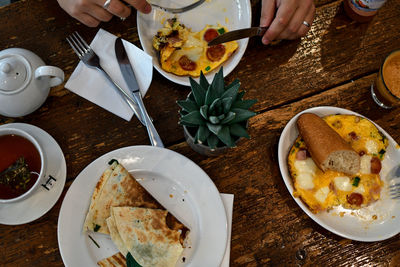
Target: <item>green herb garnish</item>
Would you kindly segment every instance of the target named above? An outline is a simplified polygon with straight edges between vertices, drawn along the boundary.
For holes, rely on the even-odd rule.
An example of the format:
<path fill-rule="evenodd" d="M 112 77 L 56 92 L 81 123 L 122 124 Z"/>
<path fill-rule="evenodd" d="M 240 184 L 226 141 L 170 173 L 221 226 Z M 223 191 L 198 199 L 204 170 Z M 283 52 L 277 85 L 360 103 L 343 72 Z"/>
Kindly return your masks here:
<path fill-rule="evenodd" d="M 221 34 L 225 33 L 225 29 L 224 28 L 220 28 L 217 30 L 219 34 Z"/>
<path fill-rule="evenodd" d="M 379 151 L 380 159 L 382 159 L 384 154 L 385 154 L 386 150 L 384 149 L 382 149 Z"/>
<path fill-rule="evenodd" d="M 108 163 L 110 165 L 112 165 L 115 161 L 118 165 L 120 163 L 115 159 L 111 159 Z"/>
<path fill-rule="evenodd" d="M 98 232 L 98 230 L 102 227 L 100 225 L 96 224 L 95 224 L 94 228 L 94 232 Z"/>
<path fill-rule="evenodd" d="M 97 247 L 100 248 L 100 247 L 96 241 L 89 235 L 88 236 Z"/>
<path fill-rule="evenodd" d="M 360 181 L 360 177 L 356 176 L 355 178 L 354 176 L 353 183 L 352 185 L 356 187 L 358 186 Z"/>
<path fill-rule="evenodd" d="M 208 66 L 205 68 L 205 71 L 209 71 L 211 68 L 212 67 Z"/>
<path fill-rule="evenodd" d="M 296 142 L 295 145 L 296 148 L 299 148 L 300 147 L 300 143 L 298 142 Z"/>
<path fill-rule="evenodd" d="M 135 260 L 131 254 L 130 253 L 129 251 L 128 254 L 126 256 L 126 263 L 127 267 L 141 267 L 141 265 L 135 261 Z"/>

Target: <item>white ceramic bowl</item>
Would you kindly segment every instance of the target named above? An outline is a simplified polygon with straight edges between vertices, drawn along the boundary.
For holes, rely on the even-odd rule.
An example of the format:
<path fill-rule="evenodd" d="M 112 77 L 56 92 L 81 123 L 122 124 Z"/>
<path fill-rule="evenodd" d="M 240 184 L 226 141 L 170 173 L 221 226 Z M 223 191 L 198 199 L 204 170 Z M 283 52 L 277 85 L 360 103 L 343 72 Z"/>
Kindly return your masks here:
<path fill-rule="evenodd" d="M 40 145 L 35 138 L 26 132 L 22 130 L 13 128 L 1 128 L 0 131 L 0 136 L 9 135 L 17 135 L 22 137 L 28 140 L 34 145 L 40 156 L 41 164 L 41 166 L 39 176 L 34 185 L 27 191 L 21 195 L 17 197 L 9 199 L 0 199 L 0 203 L 10 203 L 19 201 L 29 196 L 40 186 L 42 178 L 43 178 L 46 164 L 43 151 Z"/>
<path fill-rule="evenodd" d="M 388 133 L 378 125 L 374 123 L 377 128 L 388 138 L 389 143 L 385 157 L 382 163 L 381 178 L 385 184 L 381 192 L 381 199 L 366 207 L 356 210 L 346 209 L 340 206 L 336 206 L 329 212 L 323 212 L 316 214 L 312 213 L 306 204 L 303 203 L 300 198 L 292 196 L 294 189 L 287 162 L 287 157 L 295 139 L 299 136 L 296 124 L 297 119 L 301 114 L 306 112 L 313 113 L 321 117 L 333 114 L 347 114 L 365 117 L 355 112 L 341 108 L 326 106 L 321 106 L 308 109 L 301 112 L 294 116 L 287 124 L 282 132 L 279 142 L 278 151 L 279 165 L 282 176 L 288 190 L 295 201 L 307 215 L 317 223 L 326 229 L 342 237 L 358 241 L 369 242 L 384 240 L 396 235 L 400 232 L 400 202 L 390 198 L 389 193 L 389 187 L 390 181 L 388 175 L 389 171 L 398 165 L 400 161 L 400 147 Z M 378 219 L 372 219 L 373 215 L 377 215 Z M 337 214 L 343 213 L 342 216 Z"/>

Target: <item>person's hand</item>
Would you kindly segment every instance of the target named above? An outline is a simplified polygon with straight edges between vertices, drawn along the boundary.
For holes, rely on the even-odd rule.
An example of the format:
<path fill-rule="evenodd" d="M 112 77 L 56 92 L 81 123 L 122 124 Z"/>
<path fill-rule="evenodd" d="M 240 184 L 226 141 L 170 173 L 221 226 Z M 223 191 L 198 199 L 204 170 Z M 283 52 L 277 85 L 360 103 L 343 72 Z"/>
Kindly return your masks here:
<path fill-rule="evenodd" d="M 128 17 L 131 13 L 131 9 L 125 4 L 119 0 L 111 0 L 108 6 L 104 7 L 106 0 L 57 0 L 60 6 L 69 14 L 84 24 L 90 27 L 94 27 L 98 26 L 101 21 L 109 21 L 114 15 L 119 17 L 124 18 Z M 143 13 L 148 13 L 151 11 L 151 7 L 149 3 L 145 0 L 125 0 L 125 2 L 129 4 L 135 8 L 139 11 Z"/>
<path fill-rule="evenodd" d="M 314 18 L 315 12 L 315 6 L 313 0 L 262 0 L 262 8 L 260 22 L 261 27 L 269 26 L 269 28 L 263 36 L 262 41 L 265 44 L 269 44 L 271 41 L 283 39 L 288 39 L 292 40 L 304 36 L 309 30 Z"/>

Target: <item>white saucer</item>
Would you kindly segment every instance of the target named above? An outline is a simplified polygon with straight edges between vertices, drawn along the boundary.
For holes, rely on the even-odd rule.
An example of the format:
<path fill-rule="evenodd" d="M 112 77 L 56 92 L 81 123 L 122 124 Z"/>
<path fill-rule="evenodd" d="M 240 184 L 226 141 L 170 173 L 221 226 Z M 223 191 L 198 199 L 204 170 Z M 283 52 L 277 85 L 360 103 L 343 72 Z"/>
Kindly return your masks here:
<path fill-rule="evenodd" d="M 13 123 L 9 124 L 1 125 L 0 128 L 5 128 L 9 127 L 24 130 L 33 136 L 43 148 L 45 157 L 47 162 L 47 166 L 45 172 L 45 176 L 42 181 L 42 185 L 46 183 L 50 176 L 57 180 L 47 184 L 48 190 L 42 186 L 38 187 L 36 191 L 30 196 L 20 201 L 13 203 L 0 204 L 0 224 L 11 225 L 18 225 L 27 223 L 36 220 L 46 213 L 52 208 L 59 198 L 63 190 L 66 179 L 66 162 L 62 150 L 53 137 L 43 130 L 33 125 L 22 123 Z"/>

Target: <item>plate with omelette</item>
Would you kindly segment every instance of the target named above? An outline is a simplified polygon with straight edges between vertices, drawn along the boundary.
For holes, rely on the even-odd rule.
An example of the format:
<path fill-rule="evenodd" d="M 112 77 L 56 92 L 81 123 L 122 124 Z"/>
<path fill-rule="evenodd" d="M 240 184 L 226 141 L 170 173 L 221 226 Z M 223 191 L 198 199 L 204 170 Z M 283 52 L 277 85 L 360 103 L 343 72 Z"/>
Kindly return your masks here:
<path fill-rule="evenodd" d="M 232 30 L 249 27 L 251 26 L 251 6 L 249 0 L 232 1 L 228 0 L 207 0 L 201 5 L 189 11 L 179 14 L 172 14 L 153 7 L 151 14 L 138 13 L 137 22 L 140 41 L 144 51 L 153 57 L 154 67 L 166 78 L 178 84 L 190 86 L 188 76 L 198 80 L 201 71 L 207 78 L 210 82 L 222 65 L 224 69 L 224 76 L 228 75 L 238 64 L 244 53 L 248 42 L 248 38 L 208 47 L 208 42 L 219 35 Z M 191 3 L 183 1 L 177 2 L 163 2 L 163 6 L 176 7 Z"/>
<path fill-rule="evenodd" d="M 58 240 L 60 251 L 64 264 L 69 267 L 80 266 L 122 267 L 126 266 L 159 267 L 204 266 L 219 266 L 224 256 L 228 238 L 227 220 L 224 206 L 220 194 L 211 180 L 203 170 L 190 160 L 175 152 L 167 149 L 149 146 L 133 146 L 114 150 L 100 157 L 87 166 L 76 178 L 67 192 L 60 210 L 58 225 Z M 204 192 L 208 193 L 204 200 Z"/>
<path fill-rule="evenodd" d="M 309 217 L 328 230 L 336 234 L 349 239 L 368 242 L 383 240 L 391 237 L 400 232 L 400 202 L 389 198 L 389 187 L 394 181 L 390 179 L 388 174 L 400 164 L 400 147 L 387 132 L 367 118 L 357 113 L 345 109 L 333 107 L 316 107 L 301 112 L 291 119 L 283 130 L 279 142 L 278 154 L 281 173 L 284 181 L 290 193 L 296 202 Z"/>

